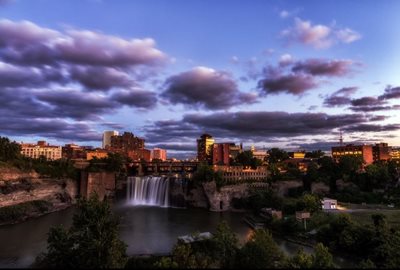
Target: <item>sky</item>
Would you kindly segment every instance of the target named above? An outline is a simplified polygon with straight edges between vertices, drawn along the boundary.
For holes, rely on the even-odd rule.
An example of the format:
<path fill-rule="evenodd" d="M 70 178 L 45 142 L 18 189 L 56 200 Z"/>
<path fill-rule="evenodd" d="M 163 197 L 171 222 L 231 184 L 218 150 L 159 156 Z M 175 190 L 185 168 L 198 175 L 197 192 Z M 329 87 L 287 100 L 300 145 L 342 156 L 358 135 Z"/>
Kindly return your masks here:
<path fill-rule="evenodd" d="M 242 142 L 245 147 L 317 150 L 327 150 L 338 143 L 341 130 L 345 143 L 367 144 L 386 142 L 394 146 L 400 146 L 400 126 L 398 113 L 400 109 L 400 26 L 400 0 L 375 0 L 277 1 L 197 0 L 0 0 L 0 135 L 19 142 L 32 142 L 43 140 L 59 145 L 72 144 L 100 146 L 103 130 L 127 131 L 145 139 L 147 148 L 159 147 L 167 149 L 169 157 L 188 158 L 195 156 L 197 138 L 204 133 L 211 134 L 217 142 Z"/>

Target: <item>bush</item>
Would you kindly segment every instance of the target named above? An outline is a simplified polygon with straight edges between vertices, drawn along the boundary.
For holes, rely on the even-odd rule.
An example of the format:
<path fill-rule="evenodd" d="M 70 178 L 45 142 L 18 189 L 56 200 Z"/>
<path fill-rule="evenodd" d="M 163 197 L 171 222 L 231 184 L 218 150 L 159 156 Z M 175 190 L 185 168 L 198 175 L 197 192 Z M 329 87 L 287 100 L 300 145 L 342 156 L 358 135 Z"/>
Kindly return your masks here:
<path fill-rule="evenodd" d="M 19 221 L 32 214 L 33 213 L 44 213 L 48 211 L 52 206 L 52 203 L 42 200 L 34 200 L 36 201 L 31 201 L 19 204 L 0 208 L 0 222 L 3 223 L 15 222 Z"/>

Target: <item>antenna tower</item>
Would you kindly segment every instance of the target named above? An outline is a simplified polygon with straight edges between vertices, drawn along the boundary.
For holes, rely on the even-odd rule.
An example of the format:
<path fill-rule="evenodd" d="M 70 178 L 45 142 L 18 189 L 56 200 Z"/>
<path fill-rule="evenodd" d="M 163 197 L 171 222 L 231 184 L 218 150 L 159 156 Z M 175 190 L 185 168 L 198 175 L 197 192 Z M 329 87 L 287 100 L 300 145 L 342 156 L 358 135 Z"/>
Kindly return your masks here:
<path fill-rule="evenodd" d="M 340 146 L 343 146 L 343 137 L 342 130 L 340 130 L 340 134 L 339 143 Z"/>

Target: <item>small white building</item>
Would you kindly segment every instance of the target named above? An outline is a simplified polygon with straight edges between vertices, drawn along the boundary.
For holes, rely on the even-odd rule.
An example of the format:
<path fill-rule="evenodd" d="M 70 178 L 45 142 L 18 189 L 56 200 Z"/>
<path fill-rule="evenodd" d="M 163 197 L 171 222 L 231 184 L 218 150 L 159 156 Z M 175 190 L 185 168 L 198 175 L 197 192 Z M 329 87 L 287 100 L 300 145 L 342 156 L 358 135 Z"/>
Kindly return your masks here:
<path fill-rule="evenodd" d="M 337 200 L 328 198 L 323 198 L 322 202 L 321 200 L 322 205 L 322 209 L 324 210 L 328 210 L 337 209 Z"/>

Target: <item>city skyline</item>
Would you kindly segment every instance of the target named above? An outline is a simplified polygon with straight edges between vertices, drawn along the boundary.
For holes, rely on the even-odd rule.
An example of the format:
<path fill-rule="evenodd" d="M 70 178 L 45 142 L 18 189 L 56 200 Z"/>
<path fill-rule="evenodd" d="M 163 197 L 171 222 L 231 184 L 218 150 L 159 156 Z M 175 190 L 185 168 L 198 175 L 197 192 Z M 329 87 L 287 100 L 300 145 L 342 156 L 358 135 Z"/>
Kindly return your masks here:
<path fill-rule="evenodd" d="M 317 149 L 328 149 L 339 142 L 339 130 L 343 131 L 344 143 L 377 143 L 383 141 L 395 146 L 400 146 L 400 125 L 395 115 L 400 108 L 400 80 L 396 72 L 400 57 L 396 49 L 400 44 L 400 19 L 397 15 L 400 5 L 398 1 L 269 1 L 145 1 L 74 0 L 70 1 L 28 0 L 2 0 L 0 4 L 0 123 L 0 136 L 6 136 L 17 141 L 31 141 L 44 140 L 61 145 L 67 143 L 101 146 L 103 130 L 129 131 L 146 140 L 146 147 L 167 149 L 169 156 L 181 158 L 196 156 L 196 139 L 208 132 L 219 142 L 243 142 L 245 146 Z"/>

